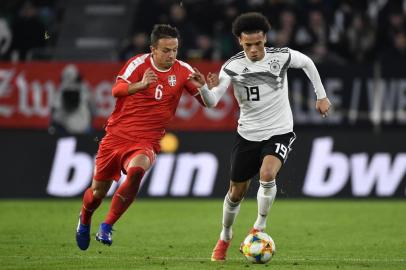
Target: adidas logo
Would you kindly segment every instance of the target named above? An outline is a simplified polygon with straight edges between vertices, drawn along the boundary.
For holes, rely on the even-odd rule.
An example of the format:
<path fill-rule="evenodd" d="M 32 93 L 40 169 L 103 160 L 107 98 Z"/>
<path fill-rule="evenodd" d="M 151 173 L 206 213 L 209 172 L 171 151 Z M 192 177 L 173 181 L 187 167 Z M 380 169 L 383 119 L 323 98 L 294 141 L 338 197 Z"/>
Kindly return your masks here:
<path fill-rule="evenodd" d="M 245 67 L 242 72 L 245 73 L 251 71 L 246 67 Z"/>

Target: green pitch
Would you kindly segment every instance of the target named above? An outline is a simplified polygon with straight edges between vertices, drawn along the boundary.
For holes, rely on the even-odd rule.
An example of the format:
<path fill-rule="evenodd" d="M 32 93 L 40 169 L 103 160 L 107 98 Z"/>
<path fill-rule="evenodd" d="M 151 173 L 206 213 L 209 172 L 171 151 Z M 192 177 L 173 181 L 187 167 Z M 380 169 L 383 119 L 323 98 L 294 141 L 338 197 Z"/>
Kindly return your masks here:
<path fill-rule="evenodd" d="M 234 237 L 227 263 L 210 262 L 211 251 L 220 233 L 222 206 L 222 200 L 151 200 L 141 199 L 136 202 L 116 225 L 111 247 L 104 246 L 94 240 L 94 235 L 100 222 L 107 212 L 109 201 L 106 200 L 94 216 L 91 245 L 87 251 L 80 251 L 76 246 L 74 238 L 80 204 L 80 200 L 0 200 L 0 269 L 169 269 L 316 269 L 406 269 L 406 201 L 392 200 L 379 201 L 277 200 L 274 205 L 267 232 L 272 236 L 276 244 L 277 252 L 273 260 L 267 265 L 255 265 L 246 261 L 238 251 L 238 247 L 256 218 L 256 201 L 250 199 L 244 201 L 234 229 Z"/>

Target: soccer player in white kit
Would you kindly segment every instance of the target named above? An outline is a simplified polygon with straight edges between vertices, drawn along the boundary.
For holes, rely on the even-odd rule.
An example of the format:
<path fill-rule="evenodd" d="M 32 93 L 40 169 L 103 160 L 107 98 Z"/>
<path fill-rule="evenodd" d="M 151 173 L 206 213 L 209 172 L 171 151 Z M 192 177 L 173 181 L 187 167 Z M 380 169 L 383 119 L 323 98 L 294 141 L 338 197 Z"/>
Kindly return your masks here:
<path fill-rule="evenodd" d="M 286 160 L 292 144 L 296 137 L 293 131 L 293 119 L 288 96 L 287 68 L 302 68 L 314 86 L 317 98 L 316 108 L 322 116 L 326 117 L 331 103 L 327 97 L 318 72 L 312 60 L 300 52 L 287 48 L 271 48 L 265 47 L 266 35 L 270 28 L 268 20 L 261 13 L 249 12 L 241 15 L 235 19 L 232 30 L 244 50 L 231 58 L 222 66 L 219 76 L 215 74 L 209 74 L 206 79 L 196 68 L 191 77 L 200 81 L 204 86 L 199 89 L 205 104 L 209 107 L 215 107 L 232 82 L 234 90 L 234 95 L 238 102 L 240 109 L 240 114 L 235 142 L 231 155 L 231 169 L 230 186 L 223 205 L 222 231 L 212 254 L 211 261 L 224 261 L 232 238 L 232 226 L 239 211 L 241 202 L 248 189 L 251 179 L 259 172 L 259 180 L 260 184 L 257 195 L 258 211 L 257 218 L 250 232 L 263 231 L 266 226 L 266 220 L 277 192 L 276 177 L 280 169 Z"/>

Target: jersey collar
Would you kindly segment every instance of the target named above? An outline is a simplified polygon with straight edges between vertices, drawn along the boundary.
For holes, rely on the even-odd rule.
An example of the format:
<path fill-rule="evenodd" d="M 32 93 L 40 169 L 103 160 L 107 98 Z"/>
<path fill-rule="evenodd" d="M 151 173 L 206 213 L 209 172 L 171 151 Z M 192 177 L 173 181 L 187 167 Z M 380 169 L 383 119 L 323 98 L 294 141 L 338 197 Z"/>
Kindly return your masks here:
<path fill-rule="evenodd" d="M 247 56 L 245 52 L 244 50 L 244 55 L 246 59 L 249 63 L 259 63 L 265 60 L 266 59 L 266 55 L 267 53 L 265 47 L 264 48 L 264 56 L 261 60 L 257 61 L 254 61 L 256 62 L 250 60 Z"/>
<path fill-rule="evenodd" d="M 172 69 L 172 65 L 169 69 L 163 70 L 158 68 L 155 64 L 151 53 L 150 56 L 150 61 L 152 66 L 156 71 L 164 73 L 165 72 L 167 72 Z"/>

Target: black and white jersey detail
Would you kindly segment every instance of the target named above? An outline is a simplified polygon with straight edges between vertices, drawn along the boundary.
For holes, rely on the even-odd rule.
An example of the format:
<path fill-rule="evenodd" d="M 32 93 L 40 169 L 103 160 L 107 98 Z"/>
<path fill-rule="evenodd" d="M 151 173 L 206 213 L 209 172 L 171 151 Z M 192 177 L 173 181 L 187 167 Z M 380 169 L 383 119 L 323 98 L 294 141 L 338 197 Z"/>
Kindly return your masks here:
<path fill-rule="evenodd" d="M 287 48 L 265 48 L 265 55 L 263 59 L 259 61 L 253 62 L 246 58 L 244 52 L 238 54 L 229 59 L 223 66 L 219 76 L 228 76 L 233 84 L 234 94 L 240 106 L 240 117 L 238 121 L 238 133 L 243 137 L 251 141 L 257 141 L 266 140 L 275 135 L 287 133 L 293 131 L 293 120 L 288 97 L 287 86 L 287 78 L 286 74 L 291 60 L 291 56 Z"/>
<path fill-rule="evenodd" d="M 260 141 L 267 140 L 275 135 L 285 134 L 293 131 L 293 119 L 288 96 L 288 91 L 287 68 L 298 68 L 302 69 L 313 84 L 317 98 L 321 99 L 326 97 L 326 93 L 323 86 L 318 72 L 312 60 L 305 55 L 297 51 L 287 48 L 264 48 L 264 56 L 261 60 L 253 62 L 246 57 L 244 52 L 240 52 L 228 60 L 222 67 L 219 76 L 219 84 L 211 89 L 208 89 L 207 85 L 199 89 L 202 97 L 206 104 L 210 107 L 216 106 L 221 98 L 227 90 L 230 84 L 233 84 L 234 94 L 240 108 L 240 116 L 238 122 L 238 133 L 247 140 L 252 141 Z"/>
<path fill-rule="evenodd" d="M 235 83 L 245 85 L 261 85 L 266 84 L 272 88 L 276 90 L 282 89 L 286 72 L 290 62 L 290 53 L 287 60 L 281 68 L 278 60 L 273 60 L 269 61 L 270 71 L 264 71 L 252 72 L 246 66 L 242 70 L 240 74 L 229 69 L 228 69 L 226 65 L 223 69 L 225 73 L 231 77 Z M 242 58 L 238 58 L 233 60 L 244 59 Z M 274 73 L 271 72 L 274 71 Z"/>
<path fill-rule="evenodd" d="M 266 47 L 265 48 L 266 52 L 271 53 L 289 53 L 289 48 L 286 47 L 282 48 Z"/>

